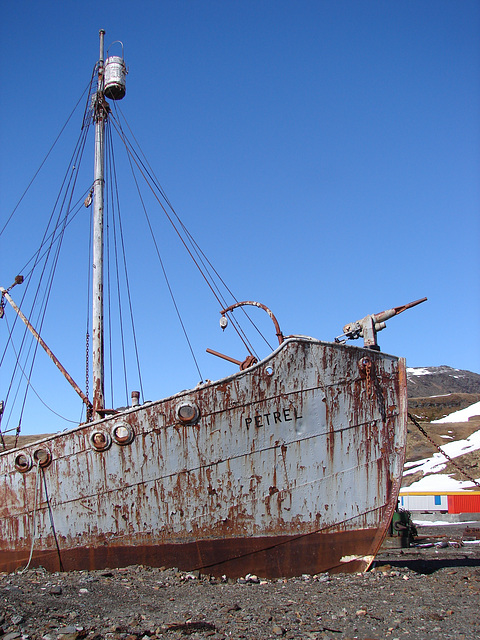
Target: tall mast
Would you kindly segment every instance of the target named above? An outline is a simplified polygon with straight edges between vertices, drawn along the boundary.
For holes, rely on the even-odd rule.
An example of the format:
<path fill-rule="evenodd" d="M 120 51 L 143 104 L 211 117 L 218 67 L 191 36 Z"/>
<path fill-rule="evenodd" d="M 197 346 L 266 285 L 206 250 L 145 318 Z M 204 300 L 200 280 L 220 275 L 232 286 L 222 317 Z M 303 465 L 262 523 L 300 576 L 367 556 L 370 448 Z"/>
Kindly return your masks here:
<path fill-rule="evenodd" d="M 104 335 L 103 318 L 104 314 L 103 291 L 103 249 L 104 197 L 104 138 L 105 122 L 108 115 L 108 107 L 104 95 L 104 38 L 105 32 L 102 28 L 99 33 L 100 43 L 100 51 L 98 65 L 98 80 L 97 91 L 94 101 L 95 142 L 94 177 L 93 246 L 92 305 L 92 351 L 93 401 L 94 419 L 104 417 L 101 412 L 104 408 Z"/>

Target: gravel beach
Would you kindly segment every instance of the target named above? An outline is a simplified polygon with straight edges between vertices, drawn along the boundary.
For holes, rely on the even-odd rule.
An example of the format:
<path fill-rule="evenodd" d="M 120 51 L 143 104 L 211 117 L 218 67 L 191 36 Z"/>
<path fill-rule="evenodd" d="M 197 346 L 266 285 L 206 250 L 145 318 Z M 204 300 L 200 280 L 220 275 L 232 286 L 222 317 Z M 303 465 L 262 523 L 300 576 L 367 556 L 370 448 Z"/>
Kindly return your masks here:
<path fill-rule="evenodd" d="M 388 638 L 447 639 L 469 640 L 480 638 L 480 544 L 475 540 L 476 532 L 465 536 L 465 525 L 453 527 L 427 527 L 421 529 L 419 543 L 427 546 L 402 549 L 383 547 L 372 569 L 365 574 L 301 576 L 286 580 L 266 581 L 251 575 L 239 580 L 215 579 L 204 575 L 140 566 L 88 572 L 48 573 L 40 569 L 0 575 L 0 640 L 23 638 L 51 640 L 177 640 L 181 638 L 218 640 L 228 638 L 267 639 L 271 638 L 354 639 L 368 640 Z"/>

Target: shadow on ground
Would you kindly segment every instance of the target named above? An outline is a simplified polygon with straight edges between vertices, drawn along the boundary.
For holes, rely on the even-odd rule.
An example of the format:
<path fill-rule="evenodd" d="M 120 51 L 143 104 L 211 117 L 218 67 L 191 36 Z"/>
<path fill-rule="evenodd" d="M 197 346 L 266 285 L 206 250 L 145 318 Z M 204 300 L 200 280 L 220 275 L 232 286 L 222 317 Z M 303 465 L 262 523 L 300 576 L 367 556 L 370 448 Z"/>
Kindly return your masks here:
<path fill-rule="evenodd" d="M 372 568 L 377 568 L 388 563 L 394 569 L 399 569 L 404 568 L 409 569 L 417 573 L 426 574 L 432 574 L 439 570 L 447 568 L 474 567 L 480 567 L 480 558 L 462 557 L 458 556 L 454 558 L 430 558 L 432 559 L 422 558 L 390 559 L 375 562 Z"/>

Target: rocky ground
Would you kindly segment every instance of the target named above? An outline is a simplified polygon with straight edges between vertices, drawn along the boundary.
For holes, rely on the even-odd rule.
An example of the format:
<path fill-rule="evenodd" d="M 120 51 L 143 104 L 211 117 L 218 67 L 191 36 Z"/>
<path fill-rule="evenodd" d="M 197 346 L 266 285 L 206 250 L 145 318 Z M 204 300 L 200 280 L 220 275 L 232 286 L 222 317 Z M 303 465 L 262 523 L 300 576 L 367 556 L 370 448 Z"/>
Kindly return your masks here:
<path fill-rule="evenodd" d="M 383 547 L 372 570 L 364 574 L 303 576 L 287 580 L 265 581 L 253 575 L 237 581 L 219 580 L 195 574 L 137 566 L 124 569 L 49 574 L 41 570 L 29 570 L 24 573 L 0 575 L 0 640 L 23 638 L 51 640 L 177 640 L 188 637 L 192 640 L 295 638 L 316 639 L 449 639 L 468 640 L 480 637 L 480 544 L 474 541 L 480 530 L 465 532 L 465 524 L 452 527 L 421 528 L 419 543 L 426 546 L 404 549 Z"/>

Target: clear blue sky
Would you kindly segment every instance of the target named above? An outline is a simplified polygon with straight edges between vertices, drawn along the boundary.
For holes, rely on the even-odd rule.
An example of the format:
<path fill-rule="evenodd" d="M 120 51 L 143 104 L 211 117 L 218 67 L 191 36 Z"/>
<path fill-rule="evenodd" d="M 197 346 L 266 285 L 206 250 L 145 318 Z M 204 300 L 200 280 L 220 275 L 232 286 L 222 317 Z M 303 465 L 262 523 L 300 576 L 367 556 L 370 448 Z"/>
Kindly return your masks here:
<path fill-rule="evenodd" d="M 19 2 L 2 4 L 0 29 L 1 91 L 0 228 L 12 210 L 88 82 L 98 54 L 98 29 L 107 29 L 106 43 L 123 40 L 128 68 L 127 96 L 120 106 L 175 208 L 238 298 L 260 300 L 274 311 L 285 334 L 299 333 L 330 340 L 341 333 L 344 323 L 428 295 L 428 302 L 392 320 L 378 338 L 383 351 L 406 357 L 409 366 L 447 365 L 480 373 L 480 134 L 480 4 L 476 1 L 331 2 L 313 1 L 206 1 Z M 157 283 L 156 270 L 138 263 L 142 331 L 152 330 L 156 339 L 143 348 L 147 399 L 156 399 L 196 384 L 198 379 L 184 346 L 177 346 L 169 323 L 175 319 L 163 282 Z M 172 260 L 172 278 L 179 304 L 197 348 L 203 378 L 216 378 L 236 370 L 203 352 L 208 346 L 243 360 L 244 349 L 219 332 L 217 307 L 212 302 L 207 313 L 193 276 Z M 15 216 L 0 239 L 0 285 L 8 286 L 31 252 L 57 191 L 37 188 L 36 199 Z M 62 320 L 58 303 L 53 321 L 45 330 L 53 349 L 82 384 L 82 364 L 71 354 L 83 339 L 70 336 L 75 319 Z M 39 384 L 64 386 L 48 361 Z M 60 277 L 68 281 L 77 258 L 71 246 L 69 263 Z M 134 230 L 128 243 L 143 248 Z M 6 326 L 0 324 L 2 346 Z"/>

